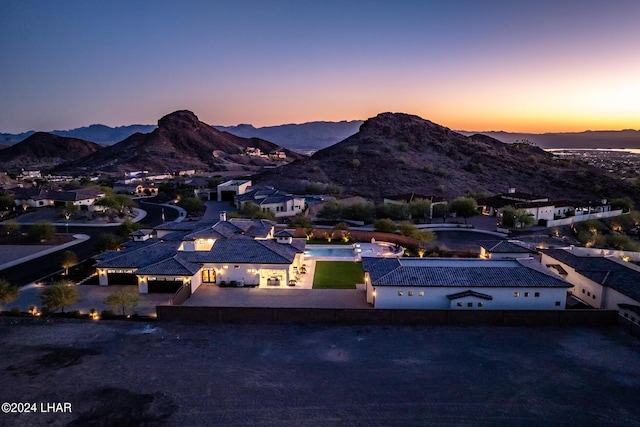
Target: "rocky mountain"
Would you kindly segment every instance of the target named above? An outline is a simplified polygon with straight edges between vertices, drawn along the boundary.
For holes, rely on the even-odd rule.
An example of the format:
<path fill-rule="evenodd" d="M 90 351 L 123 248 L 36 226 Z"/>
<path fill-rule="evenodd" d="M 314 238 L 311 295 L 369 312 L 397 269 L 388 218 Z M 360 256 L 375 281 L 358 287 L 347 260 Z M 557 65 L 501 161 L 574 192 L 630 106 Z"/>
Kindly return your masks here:
<path fill-rule="evenodd" d="M 476 133 L 480 133 L 507 143 L 511 143 L 526 140 L 531 142 L 545 149 L 551 149 L 568 148 L 581 149 L 614 148 L 618 149 L 625 148 L 632 148 L 636 149 L 640 148 L 640 130 L 622 130 L 620 131 L 590 131 L 570 133 L 546 133 L 542 134 L 520 133 L 512 133 L 500 131 L 474 132 L 460 131 L 463 135 L 469 136 Z"/>
<path fill-rule="evenodd" d="M 297 161 L 273 171 L 268 171 L 254 178 L 256 182 L 270 184 L 288 191 L 303 191 L 309 183 L 334 184 L 342 186 L 346 193 L 371 197 L 380 200 L 383 196 L 411 192 L 444 196 L 449 198 L 470 193 L 505 193 L 509 187 L 516 187 L 518 191 L 547 195 L 554 198 L 589 200 L 604 197 L 617 197 L 629 195 L 640 201 L 638 190 L 603 170 L 591 167 L 582 162 L 556 158 L 551 154 L 531 144 L 507 144 L 485 135 L 466 136 L 416 116 L 396 113 L 383 113 L 364 122 L 356 134 L 332 146 L 319 151 L 308 159 Z"/>
<path fill-rule="evenodd" d="M 323 148 L 330 146 L 356 133 L 363 122 L 360 120 L 346 121 L 334 122 L 320 121 L 297 124 L 288 124 L 256 128 L 249 124 L 242 124 L 235 126 L 214 126 L 216 129 L 226 131 L 235 135 L 247 138 L 255 137 L 265 139 L 281 145 L 295 151 L 302 152 L 316 151 Z"/>
<path fill-rule="evenodd" d="M 132 125 L 115 127 L 111 127 L 100 124 L 95 124 L 89 126 L 68 130 L 55 130 L 48 132 L 55 135 L 86 140 L 102 145 L 111 145 L 123 140 L 128 137 L 137 132 L 144 133 L 152 132 L 156 127 L 155 125 Z M 24 140 L 36 132 L 34 131 L 29 131 L 24 133 L 16 134 L 0 133 L 0 143 L 7 145 L 12 145 Z"/>
<path fill-rule="evenodd" d="M 83 171 L 121 172 L 141 169 L 157 172 L 175 171 L 188 169 L 221 171 L 228 170 L 253 171 L 265 166 L 279 165 L 297 159 L 305 157 L 285 149 L 286 156 L 285 160 L 244 155 L 245 149 L 253 147 L 266 154 L 281 149 L 278 145 L 258 138 L 243 138 L 216 129 L 198 120 L 195 114 L 189 111 L 183 110 L 169 114 L 158 121 L 158 127 L 152 132 L 147 134 L 137 133 L 120 142 L 82 159 L 62 165 L 59 170 L 72 172 Z"/>
<path fill-rule="evenodd" d="M 96 152 L 101 148 L 95 143 L 75 138 L 64 137 L 42 132 L 36 132 L 23 141 L 4 149 L 0 150 L 0 162 L 4 171 L 18 171 L 23 168 L 26 169 L 46 169 L 51 168 L 65 162 L 81 158 Z"/>

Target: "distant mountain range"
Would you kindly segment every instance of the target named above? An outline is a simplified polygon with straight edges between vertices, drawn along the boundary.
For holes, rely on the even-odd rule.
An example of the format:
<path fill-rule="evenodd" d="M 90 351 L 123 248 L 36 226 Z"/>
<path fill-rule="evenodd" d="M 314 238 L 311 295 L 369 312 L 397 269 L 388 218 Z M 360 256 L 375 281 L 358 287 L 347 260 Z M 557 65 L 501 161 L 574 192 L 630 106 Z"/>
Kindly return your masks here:
<path fill-rule="evenodd" d="M 330 146 L 356 133 L 363 122 L 359 120 L 334 122 L 320 121 L 297 124 L 287 124 L 257 128 L 250 124 L 242 124 L 235 126 L 227 126 L 213 125 L 214 128 L 245 138 L 260 138 L 301 153 L 310 153 Z M 589 131 L 570 133 L 546 133 L 542 134 L 524 133 L 512 133 L 501 131 L 485 131 L 479 132 L 457 131 L 461 134 L 468 136 L 476 134 L 483 134 L 506 143 L 527 140 L 545 149 L 570 148 L 640 148 L 640 130 L 622 130 L 620 131 Z M 150 133 L 156 129 L 157 125 L 131 125 L 112 128 L 101 124 L 64 131 L 56 130 L 47 133 L 56 135 L 81 139 L 105 146 L 112 145 L 121 141 L 136 133 Z M 35 133 L 34 131 L 17 134 L 0 133 L 0 148 L 18 143 Z"/>
<path fill-rule="evenodd" d="M 511 143 L 526 140 L 531 142 L 544 149 L 574 148 L 591 149 L 614 149 L 629 148 L 636 149 L 640 148 L 640 130 L 622 130 L 620 131 L 589 131 L 570 133 L 546 133 L 542 134 L 520 133 L 512 133 L 501 131 L 493 131 L 477 132 L 459 131 L 459 133 L 469 136 L 478 133 L 486 135 L 506 143 Z"/>
<path fill-rule="evenodd" d="M 235 135 L 247 138 L 252 137 L 256 137 L 268 140 L 293 150 L 300 152 L 316 151 L 334 144 L 356 133 L 363 122 L 360 120 L 352 121 L 330 122 L 324 121 L 310 122 L 301 124 L 288 124 L 273 126 L 256 128 L 249 124 L 242 124 L 235 126 L 215 126 L 217 129 L 226 131 Z"/>

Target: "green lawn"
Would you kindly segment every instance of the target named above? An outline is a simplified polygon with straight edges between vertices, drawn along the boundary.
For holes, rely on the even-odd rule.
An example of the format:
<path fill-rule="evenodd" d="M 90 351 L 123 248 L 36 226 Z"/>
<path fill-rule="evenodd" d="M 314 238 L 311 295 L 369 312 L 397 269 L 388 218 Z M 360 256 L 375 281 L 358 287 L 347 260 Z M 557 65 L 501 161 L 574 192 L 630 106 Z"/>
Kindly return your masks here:
<path fill-rule="evenodd" d="M 364 283 L 364 272 L 360 263 L 348 261 L 317 261 L 316 265 L 313 285 L 313 289 L 356 289 L 356 283 Z"/>

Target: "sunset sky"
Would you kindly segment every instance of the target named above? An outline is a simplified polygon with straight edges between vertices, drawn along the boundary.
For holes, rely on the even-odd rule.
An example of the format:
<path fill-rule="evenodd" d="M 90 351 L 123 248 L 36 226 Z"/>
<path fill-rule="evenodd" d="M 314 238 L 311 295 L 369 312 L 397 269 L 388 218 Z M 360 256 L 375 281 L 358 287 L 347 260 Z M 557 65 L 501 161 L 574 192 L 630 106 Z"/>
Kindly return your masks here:
<path fill-rule="evenodd" d="M 526 132 L 545 132 L 640 128 L 640 0 L 526 1 L 332 1 L 263 1 L 63 0 L 57 1 L 1 0 L 0 9 L 0 132 L 67 129 L 98 123 L 109 125 L 155 124 L 160 117 L 178 109 L 190 109 L 205 123 L 221 125 L 248 123 L 259 126 L 312 121 L 365 119 L 386 111 L 412 113 L 456 130 L 500 130 Z"/>

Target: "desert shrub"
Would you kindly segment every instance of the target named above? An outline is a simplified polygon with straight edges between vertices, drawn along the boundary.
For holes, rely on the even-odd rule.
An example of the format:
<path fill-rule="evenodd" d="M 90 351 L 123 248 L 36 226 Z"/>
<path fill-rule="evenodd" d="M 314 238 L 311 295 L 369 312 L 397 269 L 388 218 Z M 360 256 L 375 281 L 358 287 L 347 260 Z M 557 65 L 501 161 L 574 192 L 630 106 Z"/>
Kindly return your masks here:
<path fill-rule="evenodd" d="M 44 220 L 40 220 L 30 226 L 28 232 L 28 236 L 31 241 L 38 242 L 50 239 L 55 235 L 55 229 L 51 222 Z"/>
<path fill-rule="evenodd" d="M 393 231 L 394 233 L 397 228 L 397 227 L 394 221 L 388 218 L 382 218 L 384 219 L 379 219 L 375 221 L 373 225 L 375 231 L 382 232 L 392 233 Z"/>

